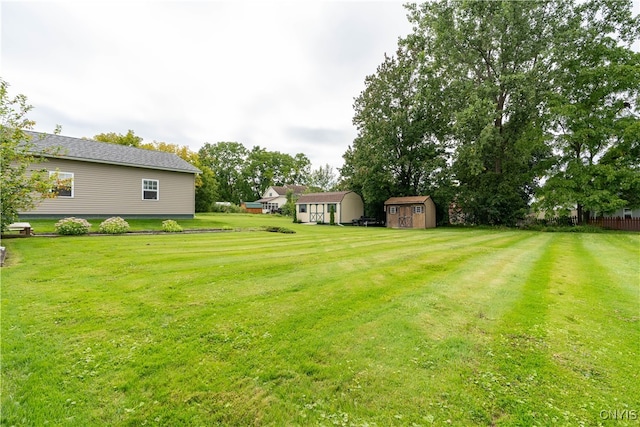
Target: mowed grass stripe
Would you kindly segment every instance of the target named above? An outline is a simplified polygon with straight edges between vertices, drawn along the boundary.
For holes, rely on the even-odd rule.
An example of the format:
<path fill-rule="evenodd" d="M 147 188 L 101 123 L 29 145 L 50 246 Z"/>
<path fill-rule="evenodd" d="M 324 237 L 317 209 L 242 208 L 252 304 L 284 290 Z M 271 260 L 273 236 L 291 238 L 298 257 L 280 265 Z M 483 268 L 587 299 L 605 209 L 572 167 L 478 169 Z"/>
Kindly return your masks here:
<path fill-rule="evenodd" d="M 529 277 L 521 299 L 503 319 L 485 368 L 477 374 L 474 380 L 483 390 L 491 392 L 494 397 L 491 401 L 492 424 L 521 425 L 546 424 L 595 425 L 603 421 L 599 414 L 612 406 L 611 402 L 617 402 L 624 407 L 638 406 L 637 381 L 637 347 L 638 337 L 637 318 L 635 325 L 611 319 L 608 307 L 620 309 L 618 298 L 625 295 L 625 289 L 611 289 L 611 271 L 604 267 L 585 250 L 584 241 L 591 241 L 593 236 L 557 234 Z M 607 336 L 614 331 L 615 337 Z"/>
<path fill-rule="evenodd" d="M 589 397 L 583 415 L 593 420 L 599 420 L 600 410 L 609 410 L 612 400 L 622 407 L 640 407 L 640 395 L 637 385 L 640 381 L 640 318 L 639 303 L 640 275 L 638 275 L 640 247 L 636 248 L 635 253 L 622 251 L 605 238 L 605 244 L 596 244 L 595 235 L 584 235 L 577 239 L 566 239 L 569 250 L 563 254 L 563 261 L 571 258 L 575 271 L 568 269 L 564 261 L 557 286 L 554 290 L 553 323 L 549 325 L 549 335 L 554 338 L 552 354 L 554 360 L 567 376 L 575 381 L 577 389 L 583 388 Z"/>

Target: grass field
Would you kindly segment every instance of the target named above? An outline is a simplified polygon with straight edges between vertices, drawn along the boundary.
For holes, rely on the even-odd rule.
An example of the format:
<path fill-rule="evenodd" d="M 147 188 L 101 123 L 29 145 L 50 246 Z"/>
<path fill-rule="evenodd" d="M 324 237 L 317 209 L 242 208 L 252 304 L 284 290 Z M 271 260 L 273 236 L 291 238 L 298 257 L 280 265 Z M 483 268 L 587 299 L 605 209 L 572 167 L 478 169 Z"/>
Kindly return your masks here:
<path fill-rule="evenodd" d="M 421 426 L 638 425 L 640 410 L 640 234 L 543 233 L 519 231 L 460 229 L 411 230 L 296 225 L 283 218 L 241 215 L 211 215 L 200 220 L 244 232 L 5 239 L 9 254 L 1 275 L 2 425 L 42 426 L 140 425 L 274 425 Z M 296 235 L 251 231 L 264 224 L 295 229 Z"/>

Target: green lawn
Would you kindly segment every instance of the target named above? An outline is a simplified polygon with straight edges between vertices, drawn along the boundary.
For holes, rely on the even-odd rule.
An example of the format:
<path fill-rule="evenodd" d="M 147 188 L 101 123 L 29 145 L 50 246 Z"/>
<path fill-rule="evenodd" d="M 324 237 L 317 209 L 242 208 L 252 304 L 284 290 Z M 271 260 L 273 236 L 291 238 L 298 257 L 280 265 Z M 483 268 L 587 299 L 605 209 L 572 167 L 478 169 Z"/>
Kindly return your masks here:
<path fill-rule="evenodd" d="M 121 425 L 231 425 L 464 426 L 637 425 L 640 411 L 640 235 L 619 233 L 548 233 L 462 229 L 408 230 L 297 225 L 284 218 L 242 215 L 208 215 L 198 220 L 247 231 L 212 233 L 5 239 L 9 254 L 1 275 L 2 387 L 2 425 L 60 426 Z M 295 229 L 296 235 L 254 231 L 265 224 Z"/>

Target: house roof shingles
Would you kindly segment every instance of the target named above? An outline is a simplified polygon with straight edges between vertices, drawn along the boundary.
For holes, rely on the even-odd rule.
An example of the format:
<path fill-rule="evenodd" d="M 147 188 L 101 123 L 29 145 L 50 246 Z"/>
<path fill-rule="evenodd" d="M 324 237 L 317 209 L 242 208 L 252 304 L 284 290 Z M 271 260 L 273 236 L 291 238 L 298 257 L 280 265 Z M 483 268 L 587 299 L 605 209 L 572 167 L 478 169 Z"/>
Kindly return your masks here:
<path fill-rule="evenodd" d="M 144 149 L 78 138 L 35 132 L 25 131 L 32 139 L 28 142 L 31 144 L 30 151 L 41 156 L 91 162 L 155 169 L 191 173 L 200 173 L 201 171 L 197 168 L 173 153 Z"/>
<path fill-rule="evenodd" d="M 307 190 L 307 186 L 297 185 L 285 185 L 283 186 L 275 186 L 271 187 L 276 191 L 277 194 L 282 196 L 287 194 L 287 191 L 291 190 L 296 195 L 302 194 L 303 192 Z"/>
<path fill-rule="evenodd" d="M 342 201 L 345 195 L 352 191 L 342 191 L 340 192 L 334 192 L 314 193 L 304 194 L 300 196 L 296 203 L 297 204 L 329 203 L 338 203 Z"/>
<path fill-rule="evenodd" d="M 426 202 L 431 196 L 409 196 L 407 197 L 392 197 L 385 201 L 384 205 L 392 205 L 413 204 L 421 204 Z"/>

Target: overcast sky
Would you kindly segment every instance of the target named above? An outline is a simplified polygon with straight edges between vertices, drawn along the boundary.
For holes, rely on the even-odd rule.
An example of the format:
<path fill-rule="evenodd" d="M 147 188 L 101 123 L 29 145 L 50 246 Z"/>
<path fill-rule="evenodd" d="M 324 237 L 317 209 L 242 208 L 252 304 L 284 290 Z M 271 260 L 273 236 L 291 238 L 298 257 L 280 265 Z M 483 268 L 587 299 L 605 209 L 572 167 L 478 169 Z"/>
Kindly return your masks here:
<path fill-rule="evenodd" d="M 411 31 L 402 1 L 259 1 L 236 0 L 232 1 L 63 1 L 59 2 L 1 1 L 1 77 L 9 83 L 10 95 L 24 94 L 34 108 L 29 116 L 36 124 L 36 131 L 52 132 L 58 123 L 64 136 L 90 137 L 103 132 L 125 133 L 130 129 L 147 142 L 160 141 L 188 146 L 195 152 L 206 142 L 236 141 L 249 148 L 258 145 L 269 150 L 291 154 L 304 153 L 316 168 L 327 163 L 337 169 L 343 165 L 342 156 L 357 134 L 352 123 L 354 98 L 363 90 L 365 77 L 374 73 L 386 54 L 394 54 L 397 40 Z"/>
<path fill-rule="evenodd" d="M 402 1 L 271 0 L 185 1 L 118 0 L 106 1 L 0 1 L 1 37 L 0 76 L 10 84 L 10 94 L 24 94 L 34 108 L 29 116 L 36 124 L 36 131 L 52 132 L 59 123 L 63 135 L 87 138 L 105 132 L 125 133 L 130 129 L 147 142 L 158 141 L 188 146 L 195 152 L 206 142 L 236 141 L 249 148 L 258 145 L 269 150 L 291 154 L 304 153 L 316 168 L 327 163 L 338 169 L 343 163 L 342 156 L 357 134 L 352 123 L 354 98 L 363 90 L 365 77 L 374 73 L 386 54 L 395 54 L 398 38 L 412 32 Z M 640 12 L 640 0 L 635 0 L 634 13 Z"/>

